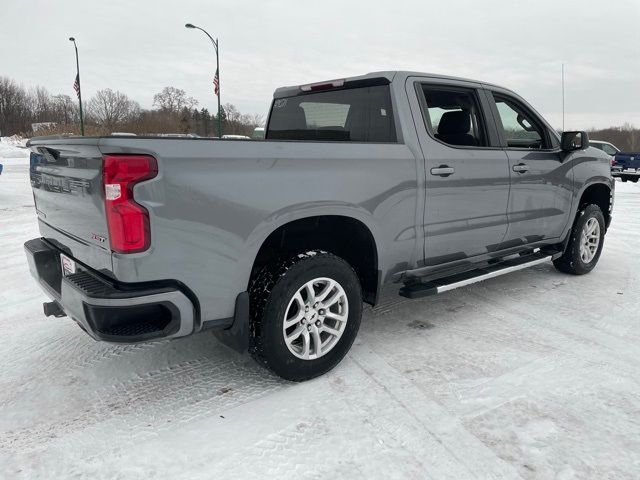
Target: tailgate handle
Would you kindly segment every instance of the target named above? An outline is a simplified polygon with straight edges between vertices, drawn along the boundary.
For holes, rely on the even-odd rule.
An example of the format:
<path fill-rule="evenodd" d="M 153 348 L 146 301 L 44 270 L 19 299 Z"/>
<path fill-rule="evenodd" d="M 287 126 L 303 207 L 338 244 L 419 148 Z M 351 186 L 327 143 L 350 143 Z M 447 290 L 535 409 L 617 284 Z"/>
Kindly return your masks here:
<path fill-rule="evenodd" d="M 439 167 L 431 168 L 430 173 L 435 176 L 447 177 L 452 174 L 455 173 L 455 169 L 452 167 L 447 166 L 449 165 L 440 165 Z"/>
<path fill-rule="evenodd" d="M 529 166 L 523 163 L 519 163 L 521 164 L 515 165 L 512 168 L 514 172 L 520 173 L 524 173 L 528 171 L 529 171 Z"/>

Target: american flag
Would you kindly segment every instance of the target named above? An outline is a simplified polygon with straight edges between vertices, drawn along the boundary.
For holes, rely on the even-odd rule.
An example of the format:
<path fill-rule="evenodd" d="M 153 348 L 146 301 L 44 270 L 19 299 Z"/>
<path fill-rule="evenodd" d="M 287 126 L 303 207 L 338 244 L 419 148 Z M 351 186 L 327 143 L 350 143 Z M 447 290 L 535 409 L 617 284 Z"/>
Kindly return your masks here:
<path fill-rule="evenodd" d="M 75 90 L 78 97 L 79 99 L 80 97 L 80 85 L 79 74 L 77 74 L 73 85 L 74 90 Z"/>
<path fill-rule="evenodd" d="M 219 96 L 219 72 L 217 68 L 216 71 L 213 81 L 215 95 Z"/>

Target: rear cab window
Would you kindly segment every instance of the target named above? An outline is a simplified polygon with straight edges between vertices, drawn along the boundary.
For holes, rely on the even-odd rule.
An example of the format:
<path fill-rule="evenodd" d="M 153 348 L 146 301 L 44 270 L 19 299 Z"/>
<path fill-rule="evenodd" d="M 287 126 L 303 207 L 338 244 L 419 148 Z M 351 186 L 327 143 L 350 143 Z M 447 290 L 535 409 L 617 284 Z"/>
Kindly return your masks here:
<path fill-rule="evenodd" d="M 389 85 L 381 85 L 336 89 L 306 93 L 274 100 L 265 137 L 267 139 L 290 140 L 360 142 L 395 143 L 397 139 Z"/>

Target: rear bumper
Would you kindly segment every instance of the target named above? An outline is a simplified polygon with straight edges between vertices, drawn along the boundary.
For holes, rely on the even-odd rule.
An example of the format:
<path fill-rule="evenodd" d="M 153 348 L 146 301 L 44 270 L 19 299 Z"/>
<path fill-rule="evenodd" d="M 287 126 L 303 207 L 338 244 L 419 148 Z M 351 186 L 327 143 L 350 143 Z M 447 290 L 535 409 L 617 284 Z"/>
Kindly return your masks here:
<path fill-rule="evenodd" d="M 80 325 L 89 335 L 98 340 L 121 343 L 131 343 L 156 339 L 181 337 L 193 333 L 196 322 L 196 310 L 193 303 L 185 293 L 175 286 L 164 284 L 116 284 L 108 280 L 93 270 L 78 264 L 76 273 L 64 276 L 61 269 L 60 256 L 63 252 L 41 238 L 27 241 L 24 245 L 31 273 L 45 291 L 60 307 L 63 311 Z"/>
<path fill-rule="evenodd" d="M 635 178 L 640 177 L 640 168 L 635 171 L 631 170 L 613 169 L 612 169 L 611 173 L 613 177 L 624 177 Z"/>

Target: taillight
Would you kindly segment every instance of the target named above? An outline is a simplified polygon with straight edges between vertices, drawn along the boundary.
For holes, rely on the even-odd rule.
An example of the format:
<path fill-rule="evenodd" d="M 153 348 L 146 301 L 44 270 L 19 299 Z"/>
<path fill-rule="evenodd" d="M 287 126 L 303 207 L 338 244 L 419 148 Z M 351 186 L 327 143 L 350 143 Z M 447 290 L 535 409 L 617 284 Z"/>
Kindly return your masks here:
<path fill-rule="evenodd" d="M 106 155 L 104 159 L 103 178 L 105 197 L 105 208 L 108 226 L 111 249 L 119 253 L 132 253 L 144 251 L 150 247 L 150 224 L 148 212 L 144 207 L 135 202 L 133 194 L 133 187 L 138 183 L 156 177 L 158 169 L 155 158 L 145 155 Z"/>
<path fill-rule="evenodd" d="M 611 159 L 611 166 L 615 166 L 617 163 L 614 156 L 612 156 Z"/>

